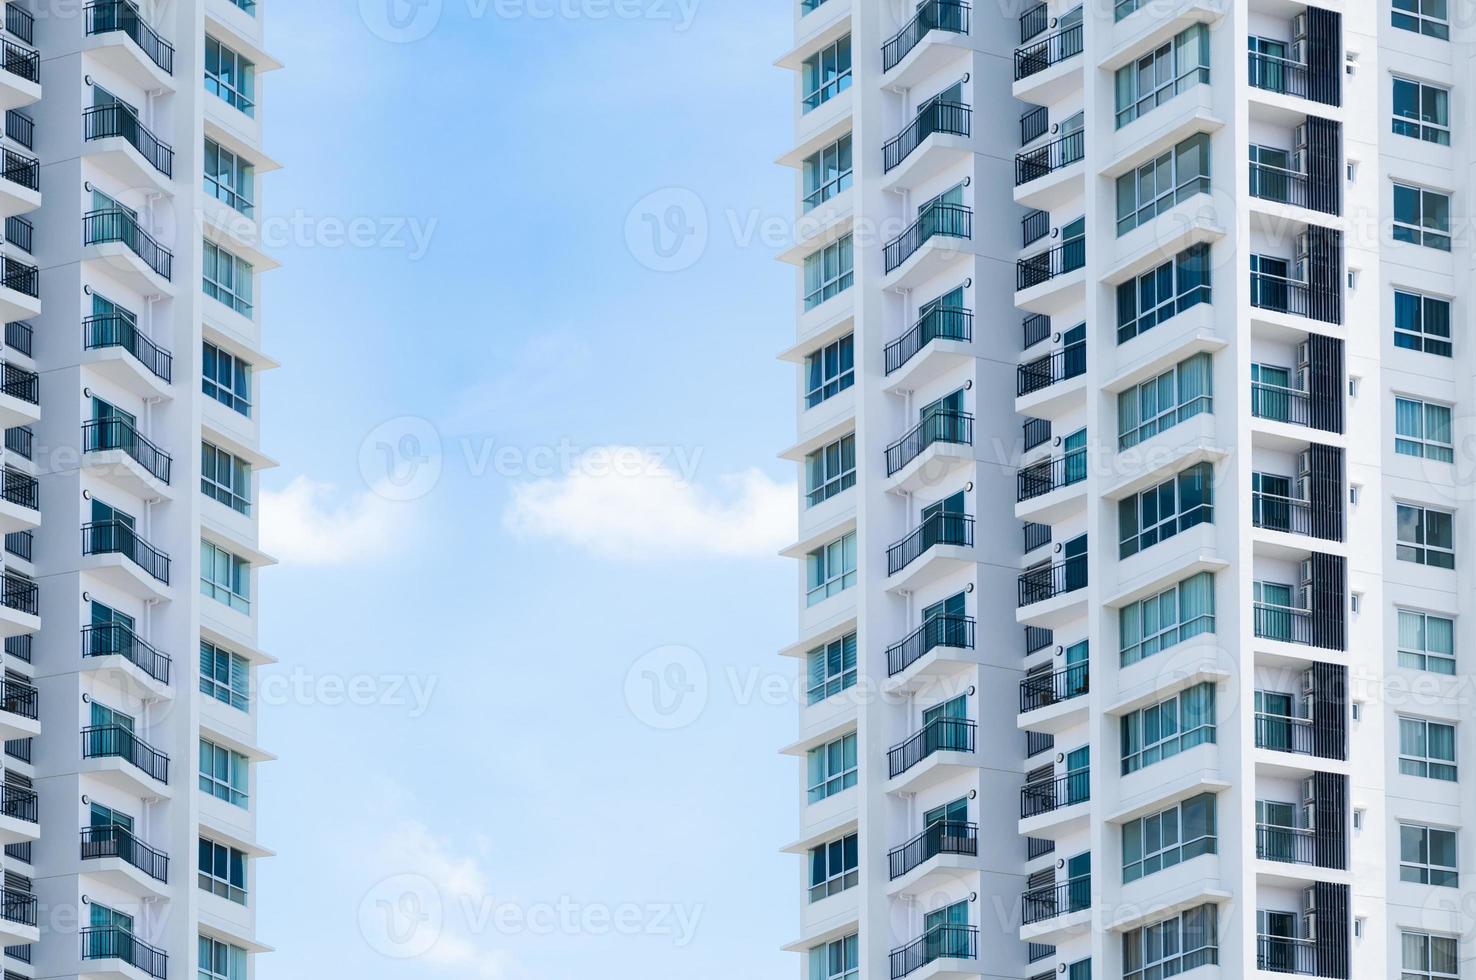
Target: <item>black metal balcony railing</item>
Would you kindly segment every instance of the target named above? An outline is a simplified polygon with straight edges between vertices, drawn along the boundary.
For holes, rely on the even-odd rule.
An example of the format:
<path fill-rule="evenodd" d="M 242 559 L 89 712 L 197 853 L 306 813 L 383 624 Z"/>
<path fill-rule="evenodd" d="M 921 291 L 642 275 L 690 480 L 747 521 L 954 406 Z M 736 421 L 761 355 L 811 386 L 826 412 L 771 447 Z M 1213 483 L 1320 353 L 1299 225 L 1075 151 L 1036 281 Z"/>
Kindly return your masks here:
<path fill-rule="evenodd" d="M 30 926 L 37 926 L 37 900 L 34 895 L 4 887 L 0 892 L 0 918 L 10 922 Z"/>
<path fill-rule="evenodd" d="M 1022 242 L 1021 247 L 1024 248 L 1044 238 L 1049 234 L 1050 226 L 1050 217 L 1048 212 L 1041 210 L 1034 210 L 1027 213 L 1021 220 Z"/>
<path fill-rule="evenodd" d="M 1046 567 L 1029 570 L 1021 574 L 1018 579 L 1018 606 L 1023 607 L 1082 589 L 1087 585 L 1088 573 L 1086 556 L 1082 555 Z"/>
<path fill-rule="evenodd" d="M 0 256 L 0 285 L 22 293 L 33 298 L 39 298 L 39 268 L 7 256 Z"/>
<path fill-rule="evenodd" d="M 978 928 L 970 926 L 949 924 L 940 924 L 930 929 L 921 937 L 890 952 L 889 965 L 891 980 L 897 980 L 939 959 L 964 959 L 973 960 L 978 958 Z"/>
<path fill-rule="evenodd" d="M 1024 713 L 1079 697 L 1089 692 L 1089 664 L 1077 663 L 1055 672 L 1026 677 L 1020 684 L 1020 712 Z"/>
<path fill-rule="evenodd" d="M 4 443 L 6 451 L 13 452 L 28 460 L 33 459 L 33 451 L 34 433 L 27 427 L 12 427 L 5 430 Z"/>
<path fill-rule="evenodd" d="M 1063 883 L 1055 884 L 1025 891 L 1022 895 L 1022 923 L 1027 925 L 1044 921 L 1075 912 L 1091 908 L 1091 885 L 1090 876 L 1084 876 Z"/>
<path fill-rule="evenodd" d="M 33 352 L 34 328 L 28 323 L 24 321 L 10 321 L 4 325 L 4 339 L 5 345 L 27 356 L 31 356 Z"/>
<path fill-rule="evenodd" d="M 1256 827 L 1256 837 L 1257 855 L 1259 859 L 1306 865 L 1317 865 L 1316 843 L 1316 831 L 1309 829 L 1269 825 L 1258 823 Z"/>
<path fill-rule="evenodd" d="M 19 634 L 5 639 L 3 646 L 4 653 L 26 663 L 32 663 L 32 634 Z"/>
<path fill-rule="evenodd" d="M 1083 481 L 1087 474 L 1087 463 L 1086 448 L 1073 450 L 1061 456 L 1043 460 L 1023 467 L 1017 473 L 1017 502 L 1022 502 Z"/>
<path fill-rule="evenodd" d="M 1257 712 L 1255 716 L 1255 744 L 1257 748 L 1303 755 L 1316 755 L 1316 739 L 1312 719 Z"/>
<path fill-rule="evenodd" d="M 23 945 L 6 946 L 3 950 L 4 956 L 16 959 L 22 962 L 31 963 L 33 958 L 31 944 L 21 944 Z M 9 849 L 15 845 L 6 845 L 7 854 Z M 30 847 L 29 842 L 25 846 Z"/>
<path fill-rule="evenodd" d="M 1017 260 L 1017 290 L 1024 290 L 1084 267 L 1086 254 L 1086 239 L 1082 237 L 1067 240 L 1055 247 L 1028 257 Z"/>
<path fill-rule="evenodd" d="M 0 678 L 0 710 L 30 720 L 38 720 L 38 691 L 34 686 L 11 678 Z"/>
<path fill-rule="evenodd" d="M 38 796 L 33 790 L 7 784 L 0 784 L 0 814 L 6 817 L 32 823 L 39 823 Z"/>
<path fill-rule="evenodd" d="M 1335 288 L 1314 286 L 1306 282 L 1262 272 L 1251 272 L 1251 305 L 1257 308 L 1330 322 L 1338 322 L 1337 318 L 1329 321 L 1325 315 L 1319 315 L 1317 311 L 1336 309 L 1338 299 Z"/>
<path fill-rule="evenodd" d="M 142 259 L 148 267 L 166 280 L 172 280 L 172 252 L 159 243 L 139 224 L 137 216 L 120 208 L 88 212 L 83 219 L 84 245 L 91 245 L 114 242 L 123 244 Z"/>
<path fill-rule="evenodd" d="M 1034 522 L 1025 522 L 1023 526 L 1023 540 L 1022 553 L 1027 554 L 1052 542 L 1053 535 L 1052 525 Z"/>
<path fill-rule="evenodd" d="M 1017 154 L 1015 161 L 1015 185 L 1020 186 L 1078 162 L 1084 158 L 1084 130 L 1076 130 L 1043 145 Z"/>
<path fill-rule="evenodd" d="M 170 483 L 172 460 L 169 454 L 160 449 L 138 431 L 132 422 L 120 416 L 88 420 L 82 424 L 82 447 L 84 453 L 118 450 L 124 452 L 157 479 L 166 484 Z"/>
<path fill-rule="evenodd" d="M 6 469 L 3 473 L 3 482 L 0 482 L 0 496 L 8 502 L 30 510 L 38 510 L 39 484 L 37 479 L 18 471 Z"/>
<path fill-rule="evenodd" d="M 103 725 L 84 728 L 81 733 L 83 759 L 120 757 L 160 783 L 168 783 L 169 757 L 140 739 L 130 730 L 118 725 Z"/>
<path fill-rule="evenodd" d="M 33 14 L 16 2 L 8 2 L 5 6 L 5 29 L 25 44 L 34 45 L 34 29 L 35 19 Z"/>
<path fill-rule="evenodd" d="M 1027 395 L 1084 374 L 1086 370 L 1086 341 L 1080 341 L 1021 365 L 1017 366 L 1017 396 Z"/>
<path fill-rule="evenodd" d="M 13 397 L 33 405 L 39 404 L 39 375 L 34 372 L 28 371 L 8 362 L 0 362 L 0 393 Z"/>
<path fill-rule="evenodd" d="M 889 71 L 903 60 L 910 51 L 933 29 L 966 35 L 969 30 L 969 5 L 959 0 L 926 0 L 918 5 L 915 17 L 881 47 L 883 71 Z"/>
<path fill-rule="evenodd" d="M 81 831 L 80 856 L 82 860 L 116 857 L 142 871 L 155 880 L 167 883 L 169 858 L 165 853 L 150 846 L 137 838 L 129 829 L 119 825 L 84 827 Z"/>
<path fill-rule="evenodd" d="M 1051 334 L 1052 321 L 1049 315 L 1036 313 L 1025 316 L 1022 320 L 1022 349 L 1026 350 L 1048 338 Z"/>
<path fill-rule="evenodd" d="M 1342 540 L 1341 528 L 1328 529 L 1322 526 L 1326 522 L 1313 520 L 1312 505 L 1310 501 L 1255 490 L 1252 495 L 1254 527 L 1331 540 Z"/>
<path fill-rule="evenodd" d="M 1042 2 L 1026 9 L 1019 17 L 1020 43 L 1023 44 L 1042 34 L 1049 26 L 1048 5 Z"/>
<path fill-rule="evenodd" d="M 1311 396 L 1309 392 L 1261 382 L 1252 382 L 1251 393 L 1251 409 L 1253 417 L 1305 426 L 1311 426 Z"/>
<path fill-rule="evenodd" d="M 3 58 L 3 66 L 6 71 L 30 82 L 39 83 L 39 69 L 40 57 L 39 52 L 14 43 L 7 39 L 0 39 L 0 58 Z"/>
<path fill-rule="evenodd" d="M 164 950 L 156 948 L 134 937 L 131 932 L 120 927 L 90 927 L 80 930 L 81 942 L 81 958 L 85 960 L 118 959 L 158 980 L 167 980 L 168 955 Z"/>
<path fill-rule="evenodd" d="M 1021 817 L 1026 818 L 1052 812 L 1059 809 L 1089 801 L 1090 770 L 1080 770 L 1050 780 L 1028 783 L 1021 788 Z"/>
<path fill-rule="evenodd" d="M 1277 56 L 1252 51 L 1248 53 L 1249 83 L 1254 87 L 1271 92 L 1303 98 L 1309 98 L 1309 70 L 1308 65 Z"/>
<path fill-rule="evenodd" d="M 84 131 L 84 140 L 90 141 L 115 137 L 121 137 L 134 147 L 154 168 L 167 177 L 172 177 L 172 170 L 174 151 L 140 122 L 137 116 L 130 108 L 118 103 L 87 108 L 83 113 Z"/>
<path fill-rule="evenodd" d="M 40 176 L 40 159 L 19 152 L 5 146 L 0 152 L 0 177 L 27 189 L 35 191 L 39 190 Z"/>
<path fill-rule="evenodd" d="M 86 34 L 90 36 L 119 30 L 131 38 L 151 61 L 167 74 L 173 74 L 174 47 L 166 41 L 145 21 L 136 5 L 128 0 L 93 0 L 86 8 Z"/>
<path fill-rule="evenodd" d="M 941 821 L 933 824 L 908 842 L 893 849 L 888 853 L 890 878 L 896 880 L 932 858 L 942 854 L 974 856 L 978 854 L 978 828 L 976 824 L 951 821 Z"/>
<path fill-rule="evenodd" d="M 1308 645 L 1313 643 L 1313 626 L 1311 609 L 1263 603 L 1255 603 L 1253 610 L 1254 632 L 1257 637 L 1284 642 Z"/>
<path fill-rule="evenodd" d="M 1313 976 L 1318 975 L 1316 942 L 1310 939 L 1259 935 L 1257 942 L 1257 965 L 1259 969 L 1271 972 L 1290 973 Z"/>
<path fill-rule="evenodd" d="M 975 749 L 977 727 L 975 722 L 962 718 L 938 717 L 928 723 L 919 731 L 888 751 L 889 776 L 893 778 L 901 775 L 928 757 L 940 751 L 967 752 L 972 753 Z"/>
<path fill-rule="evenodd" d="M 172 659 L 138 636 L 130 626 L 121 622 L 87 624 L 81 630 L 82 644 L 81 651 L 83 657 L 121 656 L 137 666 L 151 677 L 163 684 L 169 684 Z"/>
<path fill-rule="evenodd" d="M 887 374 L 891 374 L 903 366 L 929 343 L 936 339 L 970 342 L 972 334 L 972 311 L 960 308 L 944 307 L 934 307 L 925 314 L 904 334 L 885 347 L 885 369 Z"/>
<path fill-rule="evenodd" d="M 1308 175 L 1265 164 L 1252 162 L 1250 166 L 1250 194 L 1257 198 L 1283 204 L 1308 207 Z"/>
<path fill-rule="evenodd" d="M 937 512 L 924 519 L 920 525 L 898 542 L 890 546 L 887 553 L 889 575 L 897 574 L 934 546 L 945 545 L 971 547 L 974 542 L 974 520 L 972 516 L 959 513 Z"/>
<path fill-rule="evenodd" d="M 1020 143 L 1022 147 L 1028 144 L 1046 133 L 1049 128 L 1049 114 L 1046 106 L 1036 106 L 1026 111 L 1020 118 Z"/>
<path fill-rule="evenodd" d="M 934 649 L 941 647 L 972 650 L 975 645 L 975 620 L 971 617 L 943 614 L 928 620 L 906 637 L 886 649 L 889 676 L 895 676 Z"/>
<path fill-rule="evenodd" d="M 170 557 L 141 539 L 133 527 L 123 522 L 115 520 L 85 524 L 82 528 L 83 555 L 119 554 L 136 564 L 152 577 L 165 584 L 169 582 Z"/>
<path fill-rule="evenodd" d="M 1023 451 L 1027 452 L 1049 441 L 1052 433 L 1050 420 L 1035 418 L 1028 418 L 1022 425 Z"/>
<path fill-rule="evenodd" d="M 38 615 L 38 587 L 36 583 L 28 579 L 13 574 L 5 573 L 0 581 L 0 605 L 28 615 Z"/>
<path fill-rule="evenodd" d="M 1015 53 L 1015 80 L 1019 81 L 1078 55 L 1083 51 L 1083 26 L 1078 23 L 1018 48 Z"/>
<path fill-rule="evenodd" d="M 6 218 L 4 229 L 5 241 L 31 255 L 34 251 L 34 224 L 27 218 L 16 214 Z"/>
<path fill-rule="evenodd" d="M 1024 630 L 1025 646 L 1025 655 L 1028 656 L 1049 646 L 1054 642 L 1054 634 L 1052 629 L 1035 626 L 1025 626 Z"/>
<path fill-rule="evenodd" d="M 120 314 L 91 315 L 83 320 L 83 348 L 88 350 L 118 347 L 128 352 L 154 375 L 167 383 L 172 381 L 172 355 L 140 332 L 134 320 Z"/>
<path fill-rule="evenodd" d="M 28 149 L 34 149 L 34 120 L 28 115 L 18 110 L 12 109 L 6 111 L 4 131 L 6 136 Z"/>
<path fill-rule="evenodd" d="M 951 101 L 933 100 L 923 106 L 911 122 L 896 136 L 883 145 L 884 171 L 890 171 L 899 165 L 930 135 L 938 133 L 967 137 L 971 135 L 971 108 L 967 105 Z"/>
<path fill-rule="evenodd" d="M 884 264 L 887 273 L 896 269 L 928 241 L 934 237 L 972 239 L 972 210 L 961 205 L 935 202 L 925 208 L 914 223 L 899 236 L 884 246 Z"/>
<path fill-rule="evenodd" d="M 973 416 L 965 413 L 949 412 L 935 412 L 926 416 L 910 431 L 896 442 L 886 448 L 885 455 L 888 477 L 898 472 L 935 442 L 959 445 L 973 445 Z"/>

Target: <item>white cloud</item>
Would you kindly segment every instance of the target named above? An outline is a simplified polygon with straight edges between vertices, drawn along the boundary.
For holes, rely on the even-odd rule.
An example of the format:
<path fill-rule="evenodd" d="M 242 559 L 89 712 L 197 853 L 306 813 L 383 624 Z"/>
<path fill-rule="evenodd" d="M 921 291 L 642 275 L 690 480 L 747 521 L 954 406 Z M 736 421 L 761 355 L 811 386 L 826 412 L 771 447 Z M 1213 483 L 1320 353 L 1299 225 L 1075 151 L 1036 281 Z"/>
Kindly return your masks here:
<path fill-rule="evenodd" d="M 613 467 L 574 467 L 570 474 L 557 479 L 541 479 L 515 486 L 502 518 L 505 527 L 515 534 L 559 540 L 609 558 L 644 560 L 674 557 L 769 557 L 795 537 L 795 486 L 775 482 L 756 469 L 719 478 L 717 493 L 685 480 L 665 465 L 646 454 L 646 464 L 635 471 Z M 629 447 L 601 447 L 602 458 L 640 452 Z"/>
<path fill-rule="evenodd" d="M 299 475 L 282 491 L 261 493 L 262 549 L 285 562 L 320 565 L 337 564 L 382 558 L 396 550 L 408 537 L 414 508 L 369 491 L 345 494 L 334 485 L 317 482 Z"/>

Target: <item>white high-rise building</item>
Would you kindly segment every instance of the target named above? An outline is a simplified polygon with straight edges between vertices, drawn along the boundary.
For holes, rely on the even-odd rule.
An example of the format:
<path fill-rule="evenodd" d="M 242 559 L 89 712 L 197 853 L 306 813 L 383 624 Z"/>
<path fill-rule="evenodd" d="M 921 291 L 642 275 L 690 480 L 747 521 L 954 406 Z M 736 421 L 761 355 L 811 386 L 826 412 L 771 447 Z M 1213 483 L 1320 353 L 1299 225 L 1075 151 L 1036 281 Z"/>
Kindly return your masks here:
<path fill-rule="evenodd" d="M 1473 917 L 1461 878 L 1472 874 L 1476 733 L 1462 684 L 1476 655 L 1471 572 L 1476 532 L 1460 385 L 1472 383 L 1470 232 L 1472 141 L 1459 122 L 1476 29 L 1442 0 L 1135 0 L 1011 5 L 803 0 L 784 67 L 794 70 L 796 199 L 801 241 L 782 257 L 796 266 L 797 441 L 784 454 L 801 466 L 799 637 L 788 649 L 806 680 L 796 742 L 801 921 L 791 944 L 806 980 L 990 977 L 1149 980 L 1175 975 L 1449 978 L 1476 975 Z"/>
<path fill-rule="evenodd" d="M 262 352 L 257 276 L 275 265 L 260 249 L 258 177 L 277 166 L 261 149 L 262 105 L 256 76 L 279 65 L 262 49 L 262 7 L 252 0 L 101 0 L 64 4 L 9 0 L 0 41 L 0 109 L 5 110 L 0 215 L 5 221 L 0 272 L 0 320 L 6 324 L 0 370 L 0 427 L 5 428 L 0 528 L 5 533 L 0 614 L 5 673 L 0 685 L 0 739 L 4 740 L 0 841 L 4 846 L 0 931 L 5 976 L 249 980 L 256 942 L 254 871 L 265 851 L 256 833 L 255 766 L 269 757 L 258 745 L 254 673 L 269 658 L 257 645 L 256 570 L 272 560 L 258 549 L 257 472 L 273 463 L 260 450 L 258 378 L 273 362 Z"/>

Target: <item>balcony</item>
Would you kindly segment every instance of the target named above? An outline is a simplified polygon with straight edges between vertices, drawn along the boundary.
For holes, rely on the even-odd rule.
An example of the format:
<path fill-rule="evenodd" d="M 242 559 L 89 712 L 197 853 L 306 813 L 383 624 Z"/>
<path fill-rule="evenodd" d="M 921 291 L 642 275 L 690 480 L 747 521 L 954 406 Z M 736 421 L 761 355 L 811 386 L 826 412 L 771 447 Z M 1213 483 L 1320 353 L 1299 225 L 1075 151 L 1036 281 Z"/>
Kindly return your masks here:
<path fill-rule="evenodd" d="M 1319 840 L 1317 830 L 1279 826 L 1257 823 L 1256 828 L 1256 850 L 1258 859 L 1282 863 L 1287 863 L 1341 870 L 1345 868 L 1347 861 L 1340 852 L 1342 844 L 1329 835 Z"/>
<path fill-rule="evenodd" d="M 898 980 L 939 960 L 978 960 L 978 928 L 970 926 L 949 924 L 940 924 L 930 929 L 919 938 L 890 952 L 889 963 L 891 980 Z"/>
<path fill-rule="evenodd" d="M 1015 51 L 1015 81 L 1021 81 L 1080 55 L 1083 49 L 1083 26 L 1079 23 L 1023 45 Z"/>
<path fill-rule="evenodd" d="M 167 980 L 168 955 L 164 950 L 156 948 L 134 937 L 128 930 L 118 927 L 91 927 L 80 930 L 81 942 L 81 957 L 83 961 L 117 960 L 158 980 Z"/>
<path fill-rule="evenodd" d="M 84 727 L 81 733 L 82 743 L 82 758 L 87 759 L 121 759 L 159 783 L 168 784 L 169 757 L 140 739 L 130 730 L 118 725 Z"/>
<path fill-rule="evenodd" d="M 166 75 L 173 75 L 174 47 L 157 33 L 144 19 L 138 7 L 129 0 L 93 0 L 86 7 L 85 33 L 90 37 L 116 32 L 124 33 L 155 66 Z"/>
<path fill-rule="evenodd" d="M 942 545 L 962 547 L 972 547 L 974 542 L 974 520 L 972 516 L 957 513 L 937 512 L 924 519 L 920 525 L 901 540 L 889 547 L 887 555 L 888 565 L 888 575 L 896 575 L 935 546 Z"/>
<path fill-rule="evenodd" d="M 1249 83 L 1254 88 L 1273 93 L 1336 106 L 1340 104 L 1340 79 L 1335 72 L 1317 70 L 1305 63 L 1250 50 L 1248 54 Z"/>
<path fill-rule="evenodd" d="M 140 332 L 134 320 L 119 314 L 92 315 L 83 320 L 83 350 L 120 350 L 128 354 L 155 378 L 166 383 L 172 382 L 172 355 Z"/>
<path fill-rule="evenodd" d="M 1017 260 L 1016 292 L 1036 287 L 1084 267 L 1086 255 L 1086 238 L 1076 238 L 1064 242 L 1060 245 L 1028 257 Z"/>
<path fill-rule="evenodd" d="M 890 880 L 897 880 L 929 860 L 940 855 L 976 856 L 978 852 L 978 828 L 976 824 L 951 821 L 942 821 L 933 824 L 908 842 L 888 852 Z"/>
<path fill-rule="evenodd" d="M 1017 503 L 1023 503 L 1075 484 L 1084 482 L 1087 475 L 1087 457 L 1086 448 L 1073 450 L 1061 456 L 1047 459 L 1022 467 L 1017 474 Z"/>
<path fill-rule="evenodd" d="M 1070 168 L 1084 158 L 1085 142 L 1085 130 L 1075 130 L 1045 144 L 1018 153 L 1015 158 L 1015 182 L 1017 202 L 1048 210 L 1053 206 L 1063 204 L 1068 196 L 1068 189 L 1052 181 L 1053 190 L 1035 186 L 1036 182 Z"/>
<path fill-rule="evenodd" d="M 40 77 L 40 56 L 38 51 L 27 48 L 4 38 L 0 43 L 0 58 L 4 58 L 0 64 L 10 75 L 39 87 Z M 36 98 L 18 100 L 13 97 L 9 98 L 7 108 L 11 108 L 37 101 L 39 94 L 39 89 Z"/>
<path fill-rule="evenodd" d="M 38 690 L 29 684 L 10 678 L 0 678 L 0 712 L 32 721 L 38 720 Z M 11 735 L 7 738 L 26 737 Z"/>
<path fill-rule="evenodd" d="M 1343 541 L 1340 514 L 1326 507 L 1314 508 L 1311 501 L 1260 491 L 1252 491 L 1252 510 L 1253 524 L 1256 528 L 1334 541 Z"/>
<path fill-rule="evenodd" d="M 1089 693 L 1089 663 L 1078 663 L 1061 670 L 1036 676 L 1028 676 L 1020 682 L 1020 713 L 1024 714 L 1080 697 Z"/>
<path fill-rule="evenodd" d="M 939 443 L 961 446 L 972 446 L 974 416 L 964 413 L 938 411 L 925 416 L 918 425 L 896 442 L 886 448 L 885 453 L 887 476 L 891 477 L 899 472 L 931 446 Z"/>
<path fill-rule="evenodd" d="M 174 150 L 141 123 L 135 113 L 120 103 L 90 107 L 83 112 L 84 140 L 90 142 L 116 138 L 121 139 L 131 145 L 156 172 L 166 178 L 172 178 Z"/>
<path fill-rule="evenodd" d="M 975 620 L 971 617 L 943 614 L 931 618 L 901 641 L 886 649 L 889 677 L 894 677 L 902 672 L 935 649 L 941 648 L 971 650 L 975 647 Z"/>
<path fill-rule="evenodd" d="M 1312 757 L 1339 760 L 1345 757 L 1344 736 L 1341 731 L 1319 730 L 1313 719 L 1261 712 L 1255 712 L 1255 748 Z"/>
<path fill-rule="evenodd" d="M 927 0 L 917 6 L 916 16 L 882 46 L 882 65 L 885 73 L 898 65 L 923 39 L 930 31 L 937 30 L 962 35 L 968 35 L 970 8 L 968 4 L 957 0 Z"/>
<path fill-rule="evenodd" d="M 1342 323 L 1340 291 L 1333 285 L 1314 285 L 1308 282 L 1261 272 L 1251 272 L 1251 305 L 1258 309 L 1335 324 Z"/>
<path fill-rule="evenodd" d="M 11 215 L 5 218 L 4 231 L 4 242 L 10 244 L 29 255 L 34 253 L 34 224 L 27 218 L 17 215 Z"/>
<path fill-rule="evenodd" d="M 118 656 L 137 667 L 150 678 L 162 685 L 168 685 L 170 681 L 171 658 L 155 649 L 152 645 L 137 636 L 132 628 L 121 622 L 87 624 L 81 631 L 82 644 L 81 651 L 83 659 Z"/>
<path fill-rule="evenodd" d="M 1091 877 L 1087 875 L 1066 882 L 1042 887 L 1026 891 L 1022 894 L 1022 924 L 1030 925 L 1091 908 Z"/>
<path fill-rule="evenodd" d="M 151 578 L 166 585 L 169 581 L 170 558 L 165 554 L 154 548 L 140 537 L 132 526 L 121 521 L 115 520 L 85 524 L 82 528 L 82 552 L 84 556 L 107 555 L 120 555 L 147 574 Z"/>
<path fill-rule="evenodd" d="M 1264 971 L 1312 976 L 1322 976 L 1318 969 L 1319 952 L 1315 941 L 1311 939 L 1258 935 L 1257 940 L 1257 968 Z M 1326 976 L 1347 976 L 1343 971 L 1333 972 L 1329 971 Z"/>
<path fill-rule="evenodd" d="M 0 918 L 9 923 L 33 927 L 37 926 L 37 900 L 35 896 L 27 893 L 6 888 L 0 891 Z"/>
<path fill-rule="evenodd" d="M 1061 349 L 1034 359 L 1017 367 L 1017 397 L 1023 397 L 1040 392 L 1050 387 L 1084 375 L 1086 371 L 1086 341 L 1070 343 Z"/>
<path fill-rule="evenodd" d="M 80 858 L 84 861 L 96 859 L 117 859 L 137 869 L 158 882 L 168 883 L 168 856 L 163 852 L 151 847 L 140 840 L 127 828 L 117 825 L 84 827 L 81 831 Z"/>
<path fill-rule="evenodd" d="M 1252 161 L 1250 165 L 1250 192 L 1252 197 L 1278 204 L 1309 208 L 1309 178 L 1307 174 Z"/>
<path fill-rule="evenodd" d="M 138 257 L 151 272 L 166 281 L 172 280 L 172 252 L 159 243 L 139 225 L 137 216 L 124 210 L 113 209 L 88 212 L 83 219 L 83 231 L 84 245 L 91 246 L 119 244 Z M 146 283 L 149 277 L 143 276 Z"/>
<path fill-rule="evenodd" d="M 139 465 L 149 476 L 167 486 L 170 482 L 172 463 L 172 458 L 139 433 L 130 420 L 117 416 L 88 420 L 82 424 L 82 450 L 84 454 L 108 452 L 120 452 Z"/>
<path fill-rule="evenodd" d="M 0 602 L 5 608 L 29 617 L 38 616 L 38 587 L 35 582 L 17 575 L 6 573 L 0 583 Z M 13 632 L 5 635 L 15 635 Z"/>
<path fill-rule="evenodd" d="M 922 142 L 935 133 L 951 135 L 966 138 L 971 135 L 971 108 L 967 105 L 950 101 L 934 100 L 925 104 L 911 122 L 896 136 L 883 145 L 884 172 L 891 172 L 912 154 Z"/>
<path fill-rule="evenodd" d="M 889 777 L 895 779 L 936 753 L 943 752 L 973 753 L 975 749 L 977 724 L 971 720 L 938 716 L 909 738 L 888 750 Z"/>
<path fill-rule="evenodd" d="M 1049 442 L 1052 436 L 1052 426 L 1049 420 L 1036 417 L 1030 417 L 1022 425 L 1022 452 L 1029 452 L 1034 449 Z"/>
<path fill-rule="evenodd" d="M 0 255 L 0 320 L 6 322 L 26 320 L 38 314 L 40 310 L 39 295 L 39 267 L 19 261 L 10 255 Z"/>
<path fill-rule="evenodd" d="M 938 202 L 934 202 L 926 207 L 908 229 L 884 247 L 884 263 L 887 274 L 897 270 L 925 244 L 936 237 L 967 240 L 972 238 L 972 211 L 965 206 Z"/>
<path fill-rule="evenodd" d="M 888 376 L 900 369 L 935 339 L 968 343 L 972 340 L 972 311 L 960 308 L 935 307 L 925 314 L 902 336 L 888 344 L 885 349 L 885 369 Z"/>
<path fill-rule="evenodd" d="M 18 786 L 3 784 L 0 788 L 0 816 L 36 825 L 39 821 L 38 795 L 34 791 Z"/>
<path fill-rule="evenodd" d="M 39 526 L 40 519 L 38 507 L 39 483 L 36 478 L 18 470 L 6 467 L 0 475 L 0 534 L 8 534 L 31 529 Z"/>
<path fill-rule="evenodd" d="M 1089 801 L 1090 795 L 1090 771 L 1085 769 L 1061 776 L 1051 780 L 1029 783 L 1021 788 L 1021 818 L 1025 819 L 1054 812 L 1064 808 Z"/>

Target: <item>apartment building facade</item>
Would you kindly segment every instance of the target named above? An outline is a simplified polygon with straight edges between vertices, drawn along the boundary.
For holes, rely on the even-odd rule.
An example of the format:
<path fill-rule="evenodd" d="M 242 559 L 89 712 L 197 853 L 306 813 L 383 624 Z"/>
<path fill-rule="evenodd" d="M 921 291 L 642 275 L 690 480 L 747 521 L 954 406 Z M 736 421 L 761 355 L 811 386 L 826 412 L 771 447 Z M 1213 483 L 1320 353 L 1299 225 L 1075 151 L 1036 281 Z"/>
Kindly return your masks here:
<path fill-rule="evenodd" d="M 1475 548 L 1460 389 L 1473 375 L 1468 345 L 1470 138 L 1461 128 L 1472 26 L 1441 0 L 1114 0 L 1006 5 L 801 0 L 783 67 L 794 71 L 796 204 L 796 343 L 781 355 L 797 367 L 797 440 L 783 454 L 799 466 L 799 638 L 785 650 L 802 675 L 798 738 L 784 750 L 798 760 L 800 930 L 789 945 L 806 980 L 992 977 L 1150 980 L 1172 975 L 1452 978 L 1471 972 L 1473 915 L 1460 881 L 1476 845 L 1463 827 L 1475 784 L 1461 770 L 1476 747 L 1463 692 L 1472 635 L 1467 549 Z"/>
<path fill-rule="evenodd" d="M 252 0 L 103 0 L 56 5 L 11 0 L 0 36 L 0 215 L 6 223 L 0 253 L 0 427 L 4 427 L 0 615 L 4 668 L 0 689 L 3 785 L 0 789 L 0 940 L 5 978 L 70 976 L 247 980 L 256 954 L 255 862 L 268 855 L 256 833 L 255 768 L 269 757 L 258 745 L 254 673 L 268 658 L 257 642 L 256 572 L 272 560 L 258 549 L 257 474 L 273 462 L 261 452 L 259 376 L 274 364 L 262 349 L 257 277 L 275 265 L 261 249 L 259 178 L 277 165 L 263 153 L 258 74 L 279 66 L 262 47 L 262 6 Z"/>

